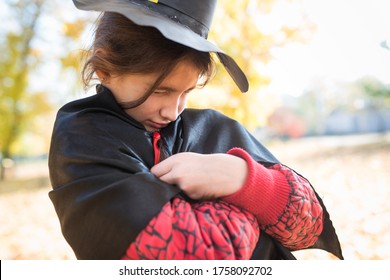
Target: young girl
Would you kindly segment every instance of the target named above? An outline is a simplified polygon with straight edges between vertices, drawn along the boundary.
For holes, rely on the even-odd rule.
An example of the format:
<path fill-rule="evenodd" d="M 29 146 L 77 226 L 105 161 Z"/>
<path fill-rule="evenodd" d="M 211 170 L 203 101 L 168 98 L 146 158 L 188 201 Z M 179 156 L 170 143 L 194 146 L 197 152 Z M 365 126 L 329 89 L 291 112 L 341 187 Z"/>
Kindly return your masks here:
<path fill-rule="evenodd" d="M 214 62 L 211 53 L 216 53 L 240 89 L 245 92 L 248 88 L 247 79 L 233 59 L 206 40 L 216 1 L 141 1 L 131 0 L 101 1 L 85 0 L 73 2 L 82 9 L 103 11 L 98 23 L 92 49 L 83 71 L 84 82 L 87 86 L 95 76 L 100 80 L 96 95 L 69 103 L 59 110 L 53 131 L 49 162 L 50 175 L 53 187 L 50 196 L 59 217 L 64 236 L 79 259 L 272 259 L 293 258 L 290 251 L 311 247 L 324 249 L 342 258 L 339 242 L 324 205 L 307 180 L 282 164 L 237 122 L 213 110 L 184 109 L 193 89 L 205 86 L 213 74 Z"/>

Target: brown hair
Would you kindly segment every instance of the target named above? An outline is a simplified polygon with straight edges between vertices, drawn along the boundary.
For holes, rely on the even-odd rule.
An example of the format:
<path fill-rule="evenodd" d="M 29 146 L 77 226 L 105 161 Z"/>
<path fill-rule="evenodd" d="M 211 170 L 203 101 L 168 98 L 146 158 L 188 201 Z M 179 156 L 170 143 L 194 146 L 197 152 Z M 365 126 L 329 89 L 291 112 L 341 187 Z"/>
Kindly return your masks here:
<path fill-rule="evenodd" d="M 201 87 L 207 83 L 214 73 L 215 65 L 210 53 L 206 52 L 201 52 L 167 39 L 155 28 L 151 27 L 137 25 L 126 17 L 120 14 L 111 12 L 105 12 L 100 17 L 98 21 L 95 33 L 94 41 L 82 71 L 82 75 L 84 86 L 88 86 L 93 78 L 94 73 L 98 70 L 107 75 L 141 74 L 158 73 L 162 73 L 152 87 L 146 92 L 144 96 L 132 104 L 131 107 L 135 107 L 141 104 L 147 99 L 170 72 L 180 61 L 187 60 L 194 64 L 199 69 L 202 80 Z"/>

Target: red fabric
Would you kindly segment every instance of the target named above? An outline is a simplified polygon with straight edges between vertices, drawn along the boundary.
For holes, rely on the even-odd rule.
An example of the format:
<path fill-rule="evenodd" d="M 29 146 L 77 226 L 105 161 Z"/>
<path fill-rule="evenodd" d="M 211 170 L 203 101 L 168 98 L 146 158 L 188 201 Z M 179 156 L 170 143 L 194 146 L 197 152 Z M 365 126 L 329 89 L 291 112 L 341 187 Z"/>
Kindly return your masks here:
<path fill-rule="evenodd" d="M 256 219 L 252 214 L 233 205 L 223 202 L 207 201 L 191 204 L 180 198 L 175 198 L 171 203 L 167 203 L 157 217 L 151 220 L 147 227 L 143 230 L 127 250 L 126 255 L 121 259 L 145 259 L 162 260 L 166 259 L 193 260 L 219 259 L 223 260 L 232 259 L 248 259 L 250 258 L 259 238 L 259 227 Z"/>
<path fill-rule="evenodd" d="M 266 232 L 287 247 L 291 249 L 299 249 L 308 247 L 314 244 L 323 229 L 323 211 L 308 181 L 297 174 L 287 167 L 280 164 L 276 164 L 267 169 L 263 166 L 252 159 L 250 155 L 245 151 L 238 148 L 229 150 L 229 154 L 238 156 L 243 158 L 247 161 L 249 168 L 249 175 L 245 184 L 239 191 L 222 199 L 243 208 L 254 214 L 258 219 L 261 226 Z"/>
<path fill-rule="evenodd" d="M 286 206 L 282 213 L 278 217 L 277 222 L 268 224 L 264 224 L 261 226 L 265 231 L 290 249 L 296 250 L 312 246 L 317 240 L 323 229 L 323 210 L 317 199 L 313 190 L 307 180 L 297 174 L 287 167 L 279 164 L 270 167 L 275 170 L 276 170 L 285 175 L 289 184 L 291 192 Z"/>
<path fill-rule="evenodd" d="M 284 174 L 276 170 L 268 169 L 262 165 L 253 160 L 251 156 L 244 150 L 239 148 L 234 148 L 227 152 L 229 154 L 243 158 L 248 163 L 249 174 L 245 183 L 241 190 L 229 196 L 223 197 L 223 200 L 243 208 L 256 215 L 261 225 L 262 224 L 268 224 L 277 222 L 278 217 L 285 208 L 291 191 L 289 184 Z"/>
<path fill-rule="evenodd" d="M 153 141 L 154 159 L 154 164 L 155 164 L 159 163 L 160 159 L 160 156 L 161 152 L 158 143 L 159 139 L 160 141 L 161 136 L 159 132 L 154 132 L 153 135 Z"/>

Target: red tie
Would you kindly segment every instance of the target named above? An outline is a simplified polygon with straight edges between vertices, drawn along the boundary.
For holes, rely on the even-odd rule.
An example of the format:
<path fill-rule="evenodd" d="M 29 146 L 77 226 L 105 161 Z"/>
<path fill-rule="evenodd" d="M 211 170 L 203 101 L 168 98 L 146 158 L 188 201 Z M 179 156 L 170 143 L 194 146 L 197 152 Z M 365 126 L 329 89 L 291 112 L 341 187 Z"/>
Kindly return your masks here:
<path fill-rule="evenodd" d="M 154 132 L 153 135 L 153 140 L 154 158 L 154 164 L 155 164 L 159 163 L 160 159 L 160 149 L 158 143 L 159 139 L 160 141 L 161 136 L 159 132 Z"/>

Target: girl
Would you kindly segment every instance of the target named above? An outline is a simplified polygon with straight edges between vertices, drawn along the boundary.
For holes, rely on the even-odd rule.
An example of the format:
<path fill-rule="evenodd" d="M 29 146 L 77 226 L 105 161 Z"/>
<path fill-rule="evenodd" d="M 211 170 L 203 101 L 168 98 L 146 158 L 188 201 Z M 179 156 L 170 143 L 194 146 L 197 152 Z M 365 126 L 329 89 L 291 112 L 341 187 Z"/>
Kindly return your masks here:
<path fill-rule="evenodd" d="M 211 53 L 216 53 L 240 89 L 244 92 L 249 88 L 245 76 L 234 60 L 206 40 L 214 9 L 215 1 L 140 1 L 133 0 L 99 1 L 73 1 L 81 9 L 103 11 L 97 26 L 92 49 L 83 71 L 85 85 L 89 85 L 95 74 L 99 81 L 96 95 L 69 103 L 59 110 L 53 131 L 49 161 L 50 176 L 53 187 L 50 196 L 60 220 L 63 234 L 79 259 L 265 259 L 294 258 L 290 251 L 311 247 L 324 249 L 342 258 L 339 243 L 325 207 L 307 180 L 282 164 L 237 122 L 213 110 L 185 110 L 187 99 L 195 88 L 205 86 L 213 74 L 214 62 Z"/>

